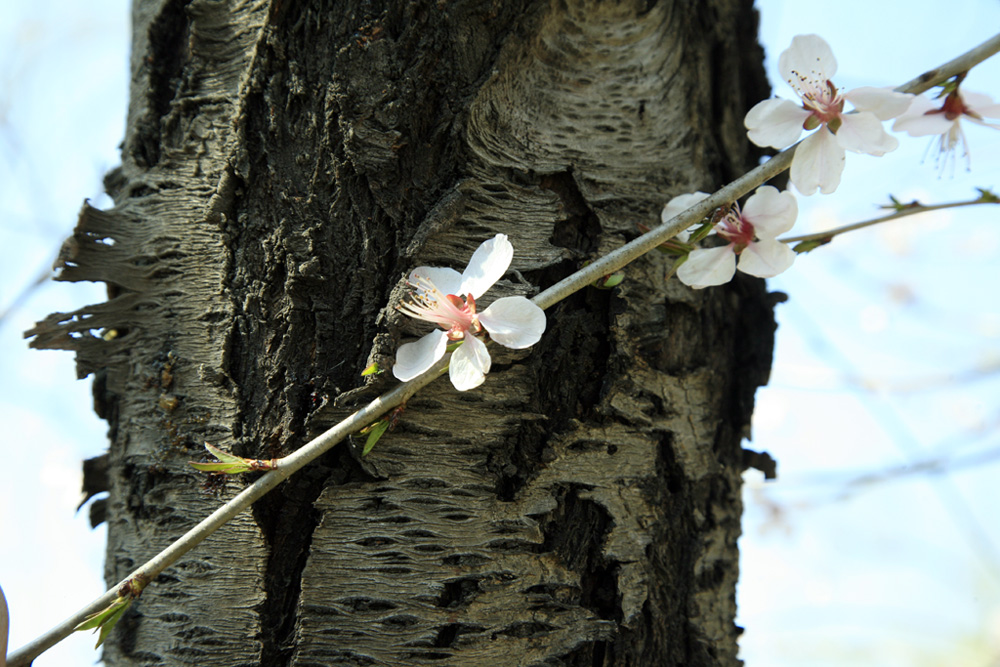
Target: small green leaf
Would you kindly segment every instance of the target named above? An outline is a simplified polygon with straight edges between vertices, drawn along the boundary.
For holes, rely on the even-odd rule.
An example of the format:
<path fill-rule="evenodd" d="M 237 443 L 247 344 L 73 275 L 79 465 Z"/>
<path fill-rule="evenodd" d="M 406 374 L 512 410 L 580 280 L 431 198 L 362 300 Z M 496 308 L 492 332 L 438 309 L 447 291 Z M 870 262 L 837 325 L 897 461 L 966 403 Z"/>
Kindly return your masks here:
<path fill-rule="evenodd" d="M 110 632 L 133 602 L 133 598 L 125 597 L 117 597 L 108 607 L 89 616 L 74 628 L 75 632 L 99 628 L 98 639 L 95 648 L 99 647 L 105 640 Z"/>
<path fill-rule="evenodd" d="M 374 447 L 382 436 L 388 429 L 390 425 L 390 421 L 387 419 L 383 419 L 370 426 L 368 433 L 368 437 L 362 452 L 362 456 L 366 456 Z"/>
<path fill-rule="evenodd" d="M 982 188 L 977 187 L 976 190 L 980 193 L 979 202 L 984 203 L 1000 203 L 1000 197 L 988 189 Z"/>
<path fill-rule="evenodd" d="M 917 208 L 921 206 L 920 201 L 914 200 L 909 203 L 903 203 L 890 193 L 889 198 L 891 203 L 887 205 L 881 205 L 879 208 L 893 211 L 899 213 L 909 209 Z"/>
<path fill-rule="evenodd" d="M 111 614 L 101 626 L 98 635 L 98 639 L 95 645 L 95 649 L 100 647 L 127 609 L 131 606 L 132 600 L 128 600 Z"/>
<path fill-rule="evenodd" d="M 607 276 L 603 283 L 602 288 L 609 289 L 614 287 L 621 283 L 624 279 L 624 273 L 620 272 Z"/>
<path fill-rule="evenodd" d="M 243 463 L 245 459 L 223 451 L 220 449 L 206 442 L 205 446 L 208 451 L 220 461 L 235 464 Z"/>
<path fill-rule="evenodd" d="M 690 236 L 688 244 L 692 245 L 707 237 L 715 226 L 715 222 L 709 219 L 709 221 L 702 223 Z"/>
<path fill-rule="evenodd" d="M 797 254 L 807 253 L 823 245 L 830 243 L 833 237 L 824 237 L 826 238 L 803 241 L 795 245 L 792 249 Z"/>
<path fill-rule="evenodd" d="M 192 467 L 202 472 L 206 472 L 213 473 L 220 472 L 228 474 L 237 474 L 241 472 L 245 472 L 251 468 L 247 465 L 243 465 L 226 463 L 208 463 L 188 462 Z"/>
<path fill-rule="evenodd" d="M 624 279 L 624 273 L 620 272 L 606 275 L 592 283 L 592 287 L 599 289 L 610 289 L 621 283 Z"/>
<path fill-rule="evenodd" d="M 209 453 L 216 458 L 219 462 L 189 462 L 189 464 L 196 469 L 203 472 L 231 474 L 238 474 L 252 470 L 252 465 L 250 460 L 230 454 L 206 442 L 205 446 Z"/>
<path fill-rule="evenodd" d="M 374 362 L 365 368 L 361 375 L 363 377 L 375 374 L 381 374 L 383 371 L 379 366 L 377 362 Z"/>

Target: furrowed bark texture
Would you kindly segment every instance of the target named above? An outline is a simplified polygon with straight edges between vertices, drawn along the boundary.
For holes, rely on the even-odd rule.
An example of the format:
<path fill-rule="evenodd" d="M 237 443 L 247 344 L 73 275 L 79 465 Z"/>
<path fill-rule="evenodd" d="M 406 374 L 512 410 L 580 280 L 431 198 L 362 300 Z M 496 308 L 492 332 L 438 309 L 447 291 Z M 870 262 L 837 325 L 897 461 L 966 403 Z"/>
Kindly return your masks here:
<path fill-rule="evenodd" d="M 464 266 L 477 244 L 499 232 L 508 234 L 516 250 L 511 272 L 484 298 L 534 293 L 637 234 L 636 222 L 652 226 L 669 196 L 720 185 L 754 164 L 740 121 L 747 108 L 767 95 L 751 2 L 592 2 L 584 0 L 457 2 L 136 0 L 130 117 L 121 168 L 107 178 L 116 206 L 105 213 L 86 207 L 61 259 L 61 279 L 107 281 L 109 302 L 51 317 L 33 330 L 35 346 L 77 349 L 80 375 L 95 374 L 95 407 L 111 423 L 108 580 L 111 584 L 212 510 L 218 501 L 186 465 L 206 440 L 242 455 L 269 458 L 288 453 L 394 382 L 388 373 L 365 386 L 358 373 L 373 360 L 388 368 L 399 341 L 427 331 L 391 308 L 405 293 L 404 275 L 417 265 Z M 411 400 L 397 425 L 365 460 L 344 445 L 297 475 L 152 584 L 108 641 L 104 659 L 111 665 L 736 665 L 735 591 L 740 513 L 741 437 L 747 434 L 754 389 L 768 377 L 774 323 L 762 281 L 738 279 L 726 288 L 695 292 L 663 278 L 670 265 L 658 254 L 638 260 L 615 291 L 585 290 L 549 310 L 549 329 L 534 349 L 514 352 L 493 345 L 494 367 L 482 388 L 462 394 L 441 380 Z M 232 479 L 211 490 L 228 498 L 242 483 Z"/>

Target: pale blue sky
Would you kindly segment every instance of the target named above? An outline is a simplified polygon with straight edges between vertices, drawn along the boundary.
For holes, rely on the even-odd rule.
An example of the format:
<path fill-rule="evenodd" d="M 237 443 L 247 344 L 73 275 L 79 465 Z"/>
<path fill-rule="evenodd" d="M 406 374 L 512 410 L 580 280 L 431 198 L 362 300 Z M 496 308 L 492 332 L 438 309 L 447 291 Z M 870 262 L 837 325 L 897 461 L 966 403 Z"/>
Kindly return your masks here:
<path fill-rule="evenodd" d="M 935 380 L 1000 361 L 1000 309 L 996 293 L 1000 231 L 998 211 L 984 207 L 917 217 L 848 236 L 803 258 L 770 285 L 792 297 L 778 309 L 781 325 L 771 386 L 760 392 L 752 446 L 778 457 L 780 482 L 763 485 L 757 472 L 748 472 L 739 619 L 747 629 L 741 646 L 748 665 L 989 665 L 1000 657 L 1000 531 L 995 517 L 998 465 L 981 465 L 943 477 L 914 476 L 864 488 L 839 501 L 851 476 L 954 451 L 967 455 L 1000 447 L 1000 373 L 966 383 Z M 0 307 L 4 309 L 51 261 L 85 197 L 101 202 L 101 175 L 116 164 L 126 105 L 129 10 L 125 1 L 40 0 L 32 3 L 0 2 Z M 57 283 L 39 289 L 0 326 L 0 411 L 10 442 L 0 476 L 0 563 L 0 575 L 13 615 L 11 648 L 19 647 L 101 593 L 104 530 L 90 531 L 84 511 L 77 515 L 80 461 L 105 450 L 105 425 L 92 414 L 88 382 L 77 382 L 71 353 L 28 351 L 20 333 L 48 313 L 103 300 L 102 286 Z M 795 34 L 817 32 L 830 43 L 839 61 L 838 86 L 896 85 L 988 38 L 1000 24 L 1000 3 L 981 0 L 812 3 L 760 1 L 769 72 L 774 78 L 777 57 Z M 888 193 L 933 202 L 969 198 L 975 186 L 1000 188 L 1000 132 L 972 128 L 972 173 L 960 168 L 942 177 L 924 154 L 928 140 L 902 137 L 900 150 L 881 159 L 850 154 L 842 186 L 834 195 L 801 198 L 797 234 L 876 216 Z M 90 635 L 77 635 L 39 658 L 36 667 L 91 665 L 99 658 Z M 996 59 L 971 73 L 965 87 L 999 96 L 1000 64 Z M 783 84 L 775 83 L 775 95 L 791 95 Z M 926 378 L 931 390 L 911 391 Z"/>

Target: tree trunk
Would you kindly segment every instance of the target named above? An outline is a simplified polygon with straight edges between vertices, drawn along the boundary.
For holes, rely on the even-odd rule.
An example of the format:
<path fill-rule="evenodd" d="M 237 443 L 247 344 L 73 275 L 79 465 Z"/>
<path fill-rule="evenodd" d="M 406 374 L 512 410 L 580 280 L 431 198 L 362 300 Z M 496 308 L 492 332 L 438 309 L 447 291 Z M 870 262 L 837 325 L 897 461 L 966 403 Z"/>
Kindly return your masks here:
<path fill-rule="evenodd" d="M 408 271 L 419 265 L 463 267 L 480 241 L 506 233 L 516 249 L 511 270 L 489 297 L 535 293 L 638 234 L 637 223 L 654 225 L 667 198 L 714 188 L 756 163 L 740 122 L 749 105 L 768 95 L 751 1 L 316 0 L 135 0 L 131 101 L 121 167 L 106 178 L 114 209 L 83 208 L 77 230 L 63 251 L 61 279 L 106 281 L 110 300 L 38 324 L 34 346 L 77 349 L 80 375 L 94 374 L 95 408 L 110 424 L 107 581 L 114 584 L 240 489 L 246 480 L 215 482 L 187 467 L 206 441 L 248 457 L 284 456 L 395 382 L 388 373 L 368 383 L 358 374 L 373 360 L 388 368 L 400 341 L 428 330 L 395 311 Z M 656 252 L 630 266 L 620 288 L 582 291 L 548 311 L 549 326 L 539 345 L 524 351 L 497 350 L 485 385 L 463 394 L 440 380 L 411 400 L 394 429 L 366 459 L 344 444 L 297 475 L 153 582 L 110 637 L 103 656 L 108 665 L 736 665 L 738 627 L 734 625 L 743 436 L 747 434 L 754 389 L 768 377 L 774 324 L 763 281 L 740 278 L 727 287 L 697 292 L 664 278 L 670 264 Z"/>

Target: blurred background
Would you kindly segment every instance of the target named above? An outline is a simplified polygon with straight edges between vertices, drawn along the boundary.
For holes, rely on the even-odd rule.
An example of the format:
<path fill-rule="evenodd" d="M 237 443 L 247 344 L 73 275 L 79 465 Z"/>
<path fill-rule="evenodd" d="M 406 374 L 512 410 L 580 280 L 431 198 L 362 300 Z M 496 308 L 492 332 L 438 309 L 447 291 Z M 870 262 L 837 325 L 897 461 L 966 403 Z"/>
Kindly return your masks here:
<path fill-rule="evenodd" d="M 765 483 L 759 471 L 747 471 L 738 622 L 746 628 L 740 653 L 749 666 L 822 665 L 1000 667 L 1000 296 L 1000 207 L 993 205 L 932 212 L 848 234 L 804 257 L 769 286 L 790 296 L 778 309 L 780 325 L 771 384 L 759 392 L 751 448 L 767 451 L 779 461 L 778 480 Z M 12 612 L 11 649 L 16 649 L 103 593 L 104 527 L 90 530 L 86 508 L 79 512 L 81 461 L 104 451 L 106 427 L 92 412 L 89 381 L 77 382 L 72 353 L 29 351 L 21 333 L 46 315 L 105 300 L 103 285 L 50 282 L 48 270 L 84 199 L 107 207 L 100 180 L 117 162 L 127 103 L 130 4 L 125 0 L 37 0 L 31 3 L 0 2 L 0 391 L 0 418 L 7 434 L 0 483 L 0 578 Z M 1000 25 L 1000 3 L 991 0 L 843 1 L 833 5 L 760 0 L 761 35 L 776 96 L 793 96 L 777 75 L 777 59 L 795 34 L 818 33 L 830 43 L 838 60 L 837 87 L 897 85 L 989 38 Z M 833 195 L 799 198 L 798 235 L 877 217 L 890 196 L 930 204 L 973 199 L 979 186 L 1000 192 L 1000 131 L 965 124 L 971 154 L 940 165 L 930 139 L 900 136 L 901 149 L 881 158 L 849 154 L 842 186 Z M 35 660 L 36 667 L 91 665 L 99 659 L 91 634 L 77 634 Z M 972 71 L 963 88 L 1000 97 L 999 56 Z"/>

